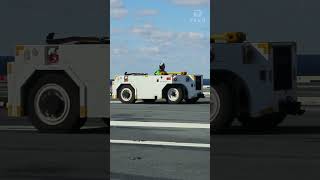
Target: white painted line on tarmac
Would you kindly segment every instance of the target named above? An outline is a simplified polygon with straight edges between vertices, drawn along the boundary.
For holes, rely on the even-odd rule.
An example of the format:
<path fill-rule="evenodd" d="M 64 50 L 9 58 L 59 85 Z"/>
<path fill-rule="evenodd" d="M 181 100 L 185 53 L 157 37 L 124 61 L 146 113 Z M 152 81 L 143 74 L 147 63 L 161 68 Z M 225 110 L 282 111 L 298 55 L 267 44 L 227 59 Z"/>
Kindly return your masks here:
<path fill-rule="evenodd" d="M 157 128 L 175 128 L 194 129 L 210 129 L 210 124 L 198 123 L 177 123 L 157 122 L 153 122 L 133 121 L 111 121 L 110 123 L 111 127 L 138 127 Z M 0 131 L 37 131 L 35 130 L 37 129 L 32 126 L 28 125 L 24 126 L 20 125 L 7 125 L 9 126 L 3 125 L 5 126 L 0 126 Z M 82 129 L 98 128 L 98 126 L 96 127 L 86 126 Z"/>
<path fill-rule="evenodd" d="M 320 80 L 320 76 L 297 76 L 297 82 L 300 83 L 310 83 L 312 81 L 319 81 Z"/>
<path fill-rule="evenodd" d="M 121 104 L 121 101 L 110 101 L 110 104 Z"/>
<path fill-rule="evenodd" d="M 299 100 L 302 104 L 303 105 L 320 105 L 320 97 L 298 97 L 298 102 Z"/>
<path fill-rule="evenodd" d="M 299 90 L 303 89 L 316 88 L 320 88 L 320 86 L 318 85 L 300 85 L 297 87 L 301 89 Z"/>
<path fill-rule="evenodd" d="M 32 126 L 29 125 L 25 126 L 17 125 L 9 125 L 7 126 L 3 125 L 5 126 L 0 126 L 0 131 L 37 131 L 37 129 Z M 91 129 L 100 128 L 103 126 L 85 126 L 80 129 Z"/>
<path fill-rule="evenodd" d="M 210 124 L 198 123 L 177 123 L 159 122 L 152 122 L 134 121 L 111 121 L 110 124 L 111 126 L 116 127 L 140 127 L 159 128 L 178 128 L 195 129 L 210 129 Z"/>
<path fill-rule="evenodd" d="M 210 148 L 210 144 L 194 143 L 184 143 L 174 142 L 156 141 L 143 141 L 125 140 L 110 140 L 110 143 L 113 144 L 118 144 L 135 145 L 145 145 L 162 146 L 180 147 L 185 147 L 202 148 Z"/>
<path fill-rule="evenodd" d="M 20 126 L 15 125 L 11 126 L 0 126 L 0 130 L 3 131 L 35 131 L 36 129 L 32 126 Z"/>

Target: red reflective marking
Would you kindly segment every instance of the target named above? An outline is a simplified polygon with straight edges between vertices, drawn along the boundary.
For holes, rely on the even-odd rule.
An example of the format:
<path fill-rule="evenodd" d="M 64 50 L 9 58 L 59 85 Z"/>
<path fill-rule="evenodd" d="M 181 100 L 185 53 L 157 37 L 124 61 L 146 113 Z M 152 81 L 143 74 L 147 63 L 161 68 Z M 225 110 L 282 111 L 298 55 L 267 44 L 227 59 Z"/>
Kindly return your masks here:
<path fill-rule="evenodd" d="M 0 75 L 0 81 L 6 81 L 7 79 L 7 77 L 3 75 Z"/>
<path fill-rule="evenodd" d="M 49 57 L 49 63 L 51 64 L 58 63 L 59 59 L 59 55 L 54 53 L 52 54 L 50 54 Z"/>

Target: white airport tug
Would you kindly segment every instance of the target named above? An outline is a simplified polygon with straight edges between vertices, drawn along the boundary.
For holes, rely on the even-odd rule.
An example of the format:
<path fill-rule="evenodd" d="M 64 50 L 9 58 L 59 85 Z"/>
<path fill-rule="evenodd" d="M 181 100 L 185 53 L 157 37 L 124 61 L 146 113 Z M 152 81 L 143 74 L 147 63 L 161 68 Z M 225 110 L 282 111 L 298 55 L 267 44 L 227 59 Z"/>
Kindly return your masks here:
<path fill-rule="evenodd" d="M 180 72 L 176 73 L 168 73 L 168 75 L 150 75 L 143 73 L 132 73 L 119 76 L 116 76 L 112 84 L 112 99 L 119 99 L 123 103 L 128 104 L 135 103 L 136 100 L 142 100 L 145 102 L 154 102 L 160 99 L 164 99 L 170 104 L 179 104 L 184 100 L 188 103 L 196 103 L 200 98 L 204 98 L 203 89 L 203 75 L 190 75 L 185 72 Z"/>
<path fill-rule="evenodd" d="M 88 118 L 102 118 L 107 122 L 109 118 L 109 95 L 106 93 L 109 88 L 109 54 L 110 42 L 109 38 L 83 37 L 73 37 L 58 39 L 53 39 L 54 33 L 48 35 L 46 45 L 20 45 L 16 46 L 16 52 L 15 61 L 7 64 L 8 77 L 8 101 L 7 106 L 8 112 L 8 116 L 15 117 L 20 117 L 27 116 L 38 130 L 43 131 L 73 131 L 81 128 Z"/>
<path fill-rule="evenodd" d="M 211 84 L 211 118 L 210 116 L 212 130 L 220 130 L 227 129 L 231 126 L 233 121 L 236 119 L 246 127 L 256 130 L 263 130 L 272 128 L 278 125 L 285 119 L 287 115 L 302 115 L 304 112 L 300 103 L 297 99 L 296 74 L 296 51 L 297 47 L 295 42 L 250 42 L 246 40 L 246 34 L 241 32 L 228 32 L 226 33 L 214 35 L 211 39 L 211 78 L 210 76 Z"/>

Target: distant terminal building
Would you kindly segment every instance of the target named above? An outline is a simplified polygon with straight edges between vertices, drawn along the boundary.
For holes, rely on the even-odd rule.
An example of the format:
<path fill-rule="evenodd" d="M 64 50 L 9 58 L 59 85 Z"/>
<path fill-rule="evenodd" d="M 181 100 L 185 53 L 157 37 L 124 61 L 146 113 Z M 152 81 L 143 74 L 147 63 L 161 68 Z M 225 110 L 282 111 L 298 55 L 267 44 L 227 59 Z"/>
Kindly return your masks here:
<path fill-rule="evenodd" d="M 298 76 L 320 76 L 320 55 L 298 55 L 297 71 Z"/>

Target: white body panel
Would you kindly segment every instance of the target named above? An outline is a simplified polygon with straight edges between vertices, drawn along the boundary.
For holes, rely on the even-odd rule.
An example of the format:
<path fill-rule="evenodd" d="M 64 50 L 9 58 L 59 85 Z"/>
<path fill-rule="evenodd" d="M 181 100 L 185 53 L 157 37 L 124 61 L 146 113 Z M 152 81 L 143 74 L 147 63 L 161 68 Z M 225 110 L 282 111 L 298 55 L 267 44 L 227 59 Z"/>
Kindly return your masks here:
<path fill-rule="evenodd" d="M 91 117 L 109 117 L 109 97 L 108 93 L 109 85 L 108 81 L 109 79 L 109 45 L 105 44 L 96 44 L 94 45 L 25 45 L 23 49 L 16 57 L 15 62 L 13 62 L 8 65 L 9 69 L 8 76 L 8 102 L 9 116 L 19 116 L 23 113 L 21 97 L 20 97 L 22 89 L 21 88 L 32 75 L 36 71 L 64 71 L 77 85 L 80 90 L 80 105 L 82 116 Z M 53 65 L 47 63 L 47 55 L 48 49 L 46 48 L 58 48 L 59 55 L 60 59 L 58 63 Z"/>
<path fill-rule="evenodd" d="M 216 70 L 227 70 L 237 75 L 245 82 L 250 94 L 249 102 L 250 106 L 250 110 L 249 114 L 254 117 L 263 115 L 265 110 L 270 109 L 275 112 L 278 112 L 279 108 L 279 102 L 286 99 L 287 96 L 291 96 L 296 100 L 296 68 L 296 47 L 294 43 L 268 43 L 269 49 L 264 49 L 259 45 L 267 43 L 216 43 L 214 46 L 215 52 L 215 62 L 211 63 L 211 69 Z M 274 80 L 273 73 L 274 69 L 273 50 L 273 45 L 279 45 L 290 46 L 292 51 L 292 72 L 291 76 L 293 85 L 291 89 L 283 90 L 274 90 Z M 245 55 L 243 49 L 246 45 L 251 47 L 251 57 L 250 63 L 244 63 Z M 260 77 L 260 72 L 265 72 L 266 78 L 264 81 Z"/>
<path fill-rule="evenodd" d="M 116 76 L 112 84 L 112 94 L 113 98 L 117 98 L 117 91 L 120 86 L 124 84 L 130 84 L 135 90 L 135 99 L 163 99 L 162 92 L 166 85 L 171 84 L 178 84 L 183 85 L 186 89 L 188 93 L 188 99 L 190 99 L 198 96 L 198 94 L 201 94 L 203 90 L 202 88 L 203 82 L 203 77 L 199 75 L 130 75 L 126 76 Z M 196 76 L 200 78 L 201 84 L 200 88 L 196 89 L 196 82 L 195 78 Z M 176 79 L 176 81 L 173 80 Z"/>

